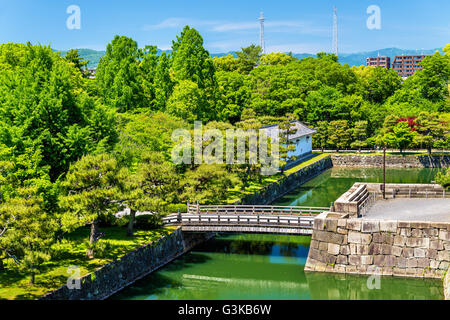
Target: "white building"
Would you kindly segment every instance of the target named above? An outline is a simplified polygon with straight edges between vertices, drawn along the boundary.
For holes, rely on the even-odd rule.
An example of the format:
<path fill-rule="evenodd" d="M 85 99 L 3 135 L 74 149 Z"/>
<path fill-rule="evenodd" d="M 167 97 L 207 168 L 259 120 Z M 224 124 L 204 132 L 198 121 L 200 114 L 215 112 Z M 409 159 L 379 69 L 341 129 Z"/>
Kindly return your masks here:
<path fill-rule="evenodd" d="M 289 157 L 295 157 L 297 160 L 294 162 L 300 161 L 304 158 L 312 153 L 312 139 L 313 135 L 317 132 L 315 129 L 310 128 L 301 122 L 299 121 L 292 121 L 293 125 L 290 131 L 296 132 L 288 136 L 288 140 L 296 146 L 295 150 L 288 153 Z M 278 129 L 278 124 L 264 127 L 260 128 L 266 131 L 267 136 L 273 138 L 276 133 L 275 129 Z"/>

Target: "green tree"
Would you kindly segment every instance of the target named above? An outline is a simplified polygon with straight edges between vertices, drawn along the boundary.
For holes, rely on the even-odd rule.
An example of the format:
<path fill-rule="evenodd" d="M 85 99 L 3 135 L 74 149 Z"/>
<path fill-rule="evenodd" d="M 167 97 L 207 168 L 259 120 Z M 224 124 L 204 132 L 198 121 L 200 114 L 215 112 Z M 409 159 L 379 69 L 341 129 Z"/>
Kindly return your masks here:
<path fill-rule="evenodd" d="M 248 74 L 255 68 L 259 65 L 262 55 L 262 48 L 253 44 L 251 46 L 244 48 L 240 49 L 242 50 L 238 52 L 236 52 L 238 59 L 238 65 L 239 63 L 238 71 L 244 74 Z"/>
<path fill-rule="evenodd" d="M 90 155 L 84 157 L 70 167 L 65 180 L 60 184 L 65 191 L 60 198 L 61 207 L 66 211 L 71 213 L 70 218 L 66 218 L 66 224 L 73 228 L 85 225 L 91 225 L 91 230 L 89 240 L 89 248 L 86 255 L 90 258 L 93 258 L 95 253 L 95 246 L 97 242 L 103 235 L 98 232 L 98 223 L 100 218 L 113 214 L 119 210 L 121 206 L 120 201 L 126 174 L 124 170 L 119 168 L 115 159 L 108 155 L 104 154 L 94 156 Z"/>
<path fill-rule="evenodd" d="M 116 35 L 112 42 L 107 45 L 106 52 L 98 66 L 96 77 L 104 103 L 107 105 L 115 107 L 119 112 L 123 112 L 148 106 L 148 101 L 145 100 L 142 88 L 143 81 L 141 72 L 139 65 L 143 55 L 142 51 L 138 47 L 137 42 L 130 38 Z"/>
<path fill-rule="evenodd" d="M 436 178 L 436 182 L 441 185 L 447 190 L 450 190 L 450 168 L 448 168 L 443 172 L 439 172 Z"/>
<path fill-rule="evenodd" d="M 160 56 L 158 60 L 158 64 L 156 68 L 155 75 L 155 79 L 154 81 L 156 90 L 155 95 L 155 108 L 158 110 L 164 111 L 166 107 L 167 102 L 173 90 L 174 84 L 170 76 L 170 60 L 164 51 Z"/>
<path fill-rule="evenodd" d="M 330 129 L 329 141 L 328 143 L 336 148 L 338 152 L 342 149 L 348 147 L 351 140 L 351 132 L 349 128 L 347 120 L 338 120 L 330 122 L 329 131 Z"/>
<path fill-rule="evenodd" d="M 316 126 L 315 128 L 317 131 L 313 138 L 314 145 L 320 148 L 323 153 L 325 151 L 324 150 L 328 143 L 329 134 L 329 123 L 326 121 L 319 121 Z"/>
<path fill-rule="evenodd" d="M 87 71 L 87 66 L 89 62 L 90 61 L 85 61 L 79 54 L 78 50 L 76 49 L 71 49 L 66 53 L 65 58 L 68 61 L 74 64 L 75 68 L 77 68 L 81 73 L 84 77 L 90 76 L 89 75 Z"/>
<path fill-rule="evenodd" d="M 415 136 L 414 142 L 418 145 L 425 146 L 427 150 L 429 155 L 431 155 L 432 149 L 434 147 L 438 147 L 445 143 L 445 135 L 449 130 L 449 125 L 442 118 L 441 120 L 438 113 L 431 114 L 426 112 L 422 112 L 415 121 L 416 121 L 417 125 L 417 133 Z"/>
<path fill-rule="evenodd" d="M 0 238 L 0 245 L 9 257 L 13 257 L 18 263 L 19 267 L 30 275 L 29 285 L 35 285 L 35 275 L 40 272 L 40 268 L 44 262 L 50 260 L 50 247 L 54 242 L 55 238 L 55 234 L 59 227 L 57 219 L 46 211 L 44 198 L 41 194 L 42 190 L 37 187 L 27 187 L 18 189 L 16 195 L 0 206 L 0 220 L 4 223 L 4 217 L 8 217 L 5 224 L 1 227 L 3 235 Z"/>
<path fill-rule="evenodd" d="M 191 123 L 196 120 L 207 121 L 211 118 L 211 111 L 208 106 L 208 104 L 204 95 L 204 91 L 201 90 L 196 83 L 188 80 L 182 80 L 175 87 L 172 95 L 167 103 L 167 112 L 172 115 L 184 119 L 186 122 Z"/>
<path fill-rule="evenodd" d="M 352 130 L 352 136 L 354 140 L 355 141 L 351 144 L 351 148 L 356 148 L 360 151 L 362 150 L 360 149 L 367 147 L 368 143 L 367 142 L 368 135 L 367 137 L 368 123 L 367 121 L 359 121 L 355 123 L 355 127 Z"/>
<path fill-rule="evenodd" d="M 133 228 L 135 221 L 136 212 L 141 211 L 152 212 L 152 214 L 157 215 L 163 212 L 166 205 L 173 202 L 175 198 L 175 194 L 178 184 L 178 177 L 172 164 L 166 161 L 162 153 L 152 152 L 147 152 L 142 155 L 140 164 L 135 174 L 128 176 L 125 181 L 124 192 L 122 196 L 124 202 L 130 210 L 130 218 L 127 231 L 128 236 L 133 236 Z"/>
<path fill-rule="evenodd" d="M 413 141 L 415 134 L 411 129 L 408 124 L 408 123 L 403 121 L 394 126 L 391 131 L 387 133 L 382 136 L 377 140 L 377 144 L 381 145 L 395 148 L 399 149 L 401 153 L 408 147 L 410 146 Z"/>
<path fill-rule="evenodd" d="M 182 182 L 183 191 L 180 198 L 185 201 L 190 201 L 192 202 L 197 201 L 203 204 L 219 204 L 226 200 L 228 188 L 229 189 L 239 185 L 239 180 L 236 175 L 227 171 L 223 165 L 212 165 L 202 164 L 197 169 L 187 172 L 185 178 Z"/>

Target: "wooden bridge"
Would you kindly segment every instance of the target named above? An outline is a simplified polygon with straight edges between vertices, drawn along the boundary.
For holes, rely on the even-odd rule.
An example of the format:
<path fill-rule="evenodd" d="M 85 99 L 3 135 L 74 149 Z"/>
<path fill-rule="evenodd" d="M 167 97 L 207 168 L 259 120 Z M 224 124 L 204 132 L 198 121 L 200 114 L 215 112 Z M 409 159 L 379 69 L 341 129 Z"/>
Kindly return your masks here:
<path fill-rule="evenodd" d="M 259 205 L 255 206 L 247 205 L 225 205 L 223 206 L 211 205 L 188 204 L 187 213 L 180 213 L 167 216 L 163 218 L 164 224 L 181 226 L 182 230 L 188 232 L 218 232 L 249 233 L 264 233 L 293 234 L 312 235 L 313 223 L 315 217 L 325 211 L 330 211 L 329 207 L 309 207 L 287 206 L 273 206 Z"/>

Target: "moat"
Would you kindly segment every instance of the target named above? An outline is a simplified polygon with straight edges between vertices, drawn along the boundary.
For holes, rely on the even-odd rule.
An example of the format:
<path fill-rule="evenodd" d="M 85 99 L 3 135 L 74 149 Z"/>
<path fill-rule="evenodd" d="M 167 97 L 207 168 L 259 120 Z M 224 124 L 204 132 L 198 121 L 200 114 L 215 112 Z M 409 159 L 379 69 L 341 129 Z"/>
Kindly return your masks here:
<path fill-rule="evenodd" d="M 301 300 L 320 299 L 347 300 L 362 299 L 375 300 L 379 299 L 412 300 L 416 299 L 439 300 L 444 298 L 442 281 L 426 279 L 381 278 L 379 289 L 370 290 L 366 284 L 369 277 L 312 273 L 305 273 L 304 269 L 309 249 L 310 237 L 271 235 L 248 234 L 244 235 L 222 235 L 199 246 L 189 253 L 116 295 L 112 299 L 152 300 L 251 299 L 274 299 Z M 328 206 L 357 181 L 364 182 L 382 182 L 381 169 L 364 169 L 332 168 L 275 203 L 279 205 L 308 206 Z M 387 175 L 389 183 L 430 183 L 438 171 L 433 169 L 387 169 Z"/>

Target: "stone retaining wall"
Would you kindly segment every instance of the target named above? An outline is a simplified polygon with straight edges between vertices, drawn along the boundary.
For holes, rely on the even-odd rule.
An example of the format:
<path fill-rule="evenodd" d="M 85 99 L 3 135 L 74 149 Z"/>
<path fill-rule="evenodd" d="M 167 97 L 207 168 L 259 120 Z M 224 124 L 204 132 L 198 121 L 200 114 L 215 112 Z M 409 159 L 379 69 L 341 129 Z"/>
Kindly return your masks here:
<path fill-rule="evenodd" d="M 334 213 L 324 213 L 315 218 L 311 244 L 305 271 L 311 271 L 330 272 L 348 274 L 374 274 L 409 277 L 441 278 L 449 268 L 450 260 L 450 223 L 386 221 L 373 221 L 358 219 L 346 219 L 342 214 Z"/>
<path fill-rule="evenodd" d="M 103 267 L 95 272 L 81 278 L 81 289 L 69 289 L 66 285 L 42 297 L 41 300 L 100 300 L 105 299 L 118 292 L 142 278 L 165 265 L 190 250 L 195 246 L 211 238 L 214 234 L 209 233 L 199 234 L 183 234 L 182 230 L 178 228 L 175 232 L 161 239 L 156 243 L 147 245 L 140 248 Z"/>
<path fill-rule="evenodd" d="M 265 205 L 273 203 L 273 202 L 299 187 L 303 184 L 327 170 L 333 167 L 333 164 L 330 157 L 326 157 L 300 170 L 299 171 L 281 179 L 255 192 L 254 194 L 245 196 L 239 203 L 246 205 Z"/>
<path fill-rule="evenodd" d="M 410 155 L 406 156 L 396 155 L 386 155 L 386 163 L 387 167 L 396 168 L 446 168 L 450 167 L 450 155 L 445 155 L 439 156 L 435 155 L 431 156 L 423 155 Z M 331 157 L 334 166 L 341 167 L 383 167 L 383 155 L 357 154 L 352 155 L 344 154 L 340 155 L 334 153 Z"/>

